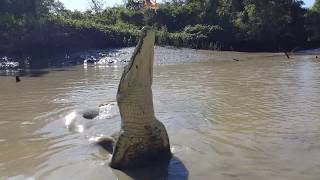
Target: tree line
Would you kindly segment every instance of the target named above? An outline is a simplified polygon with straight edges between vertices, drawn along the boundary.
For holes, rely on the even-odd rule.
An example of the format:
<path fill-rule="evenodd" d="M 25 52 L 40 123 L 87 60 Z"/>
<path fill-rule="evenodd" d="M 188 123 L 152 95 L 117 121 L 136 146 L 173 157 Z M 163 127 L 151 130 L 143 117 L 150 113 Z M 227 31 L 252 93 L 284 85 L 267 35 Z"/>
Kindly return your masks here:
<path fill-rule="evenodd" d="M 92 48 L 98 48 L 132 46 L 136 44 L 141 27 L 147 24 L 154 26 L 156 30 L 156 44 L 161 45 L 167 45 L 203 49 L 251 51 L 270 51 L 289 50 L 319 46 L 320 42 L 320 0 L 317 0 L 311 9 L 303 8 L 303 1 L 297 0 L 172 0 L 159 4 L 159 8 L 156 12 L 143 8 L 143 0 L 125 0 L 123 5 L 112 7 L 103 8 L 101 1 L 97 0 L 92 0 L 92 8 L 84 12 L 66 10 L 61 2 L 54 0 L 0 0 L 0 54 L 21 53 L 28 53 L 45 54 L 59 52 L 66 52 Z"/>

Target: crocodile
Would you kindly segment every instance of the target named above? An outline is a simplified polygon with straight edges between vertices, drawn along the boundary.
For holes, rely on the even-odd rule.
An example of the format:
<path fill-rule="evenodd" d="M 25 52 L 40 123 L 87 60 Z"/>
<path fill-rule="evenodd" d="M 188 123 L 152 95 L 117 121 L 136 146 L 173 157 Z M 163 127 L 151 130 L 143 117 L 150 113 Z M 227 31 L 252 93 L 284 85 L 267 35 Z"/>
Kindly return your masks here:
<path fill-rule="evenodd" d="M 129 62 L 125 67 L 118 87 L 117 96 L 117 101 L 120 112 L 121 120 L 121 129 L 117 139 L 114 144 L 112 158 L 110 164 L 111 167 L 117 169 L 124 169 L 135 168 L 149 165 L 158 162 L 169 162 L 172 156 L 170 148 L 169 138 L 165 126 L 160 121 L 156 119 L 154 112 L 152 88 L 153 74 L 154 50 L 155 34 L 151 27 L 144 27 L 142 30 L 140 39 Z"/>

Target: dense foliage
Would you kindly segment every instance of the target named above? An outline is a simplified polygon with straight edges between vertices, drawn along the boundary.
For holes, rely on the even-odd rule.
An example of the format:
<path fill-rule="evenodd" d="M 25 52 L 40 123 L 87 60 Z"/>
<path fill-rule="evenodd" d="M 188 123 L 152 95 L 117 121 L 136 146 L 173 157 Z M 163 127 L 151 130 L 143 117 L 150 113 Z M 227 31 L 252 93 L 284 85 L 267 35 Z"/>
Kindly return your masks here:
<path fill-rule="evenodd" d="M 320 0 L 316 0 L 312 8 L 312 12 L 313 11 L 320 13 Z"/>
<path fill-rule="evenodd" d="M 152 24 L 157 30 L 157 44 L 162 45 L 169 45 L 195 48 L 254 51 L 271 51 L 304 47 L 310 44 L 319 45 L 320 37 L 320 0 L 316 1 L 315 5 L 310 10 L 302 7 L 303 2 L 299 0 L 172 0 L 160 5 L 160 9 L 155 14 L 152 10 L 144 10 L 142 0 L 127 0 L 123 6 L 103 9 L 98 0 L 92 0 L 93 4 L 92 9 L 84 12 L 66 10 L 60 2 L 53 0 L 0 0 L 0 53 L 45 53 L 57 51 L 68 51 L 91 48 L 97 48 L 121 46 L 131 46 L 136 43 L 140 28 L 146 24 Z"/>

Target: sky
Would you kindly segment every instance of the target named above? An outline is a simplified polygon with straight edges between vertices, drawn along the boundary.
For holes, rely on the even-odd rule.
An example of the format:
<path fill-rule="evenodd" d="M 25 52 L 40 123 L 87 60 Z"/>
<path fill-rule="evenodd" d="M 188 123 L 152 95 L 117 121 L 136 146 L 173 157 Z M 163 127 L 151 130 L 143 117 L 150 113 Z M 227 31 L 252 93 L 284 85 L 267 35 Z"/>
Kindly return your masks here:
<path fill-rule="evenodd" d="M 67 9 L 74 10 L 84 11 L 90 7 L 89 4 L 89 0 L 60 0 L 58 1 L 62 2 Z M 113 6 L 117 4 L 121 4 L 122 2 L 122 0 L 105 0 L 107 7 L 108 6 Z"/>
<path fill-rule="evenodd" d="M 74 10 L 84 11 L 89 8 L 89 0 L 60 0 L 65 6 L 67 9 Z M 118 4 L 122 4 L 122 0 L 105 0 L 107 6 L 113 6 Z M 311 7 L 313 4 L 315 0 L 303 0 L 305 3 L 305 7 Z M 158 0 L 158 1 L 162 2 L 159 0 Z"/>
<path fill-rule="evenodd" d="M 305 5 L 306 7 L 310 7 L 314 4 L 315 0 L 304 0 Z"/>

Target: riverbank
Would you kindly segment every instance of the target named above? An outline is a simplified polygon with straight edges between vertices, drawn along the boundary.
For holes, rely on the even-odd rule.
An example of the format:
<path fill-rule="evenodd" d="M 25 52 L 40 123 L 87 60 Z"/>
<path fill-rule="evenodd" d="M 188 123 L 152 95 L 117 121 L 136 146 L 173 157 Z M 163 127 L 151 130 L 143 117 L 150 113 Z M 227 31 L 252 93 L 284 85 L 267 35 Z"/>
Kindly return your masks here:
<path fill-rule="evenodd" d="M 80 51 L 85 51 L 91 49 L 121 48 L 135 46 L 138 40 L 140 32 L 139 27 L 127 24 L 121 24 L 106 26 L 99 24 L 74 20 L 61 21 L 59 20 L 48 21 L 41 29 L 36 30 L 25 37 L 3 42 L 0 46 L 0 57 L 7 56 L 29 56 L 44 57 L 53 56 L 57 54 L 68 54 Z M 171 33 L 160 29 L 156 29 L 156 44 L 160 46 L 170 46 L 178 48 L 188 48 L 201 50 L 229 51 L 252 52 L 292 52 L 320 47 L 320 42 L 318 41 L 303 42 L 299 43 L 295 42 L 289 42 L 284 45 L 275 44 L 274 42 L 261 41 L 257 40 L 239 40 L 241 41 L 210 38 L 204 35 L 184 32 Z M 219 32 L 221 36 L 226 36 L 223 32 Z"/>
<path fill-rule="evenodd" d="M 66 53 L 55 54 L 51 56 L 43 56 L 39 57 L 33 56 L 22 56 L 0 57 L 0 75 L 7 76 L 13 76 L 17 75 L 22 76 L 40 76 L 46 74 L 49 69 L 60 68 L 64 68 L 83 64 L 87 66 L 104 67 L 123 67 L 131 57 L 135 47 L 128 47 L 126 48 L 115 48 L 99 49 L 75 52 L 76 53 Z M 174 65 L 190 63 L 207 62 L 214 62 L 218 61 L 225 62 L 235 62 L 235 63 L 244 61 L 262 59 L 287 59 L 285 52 L 246 52 L 224 51 L 202 50 L 183 48 L 155 46 L 155 65 Z M 316 59 L 316 56 L 320 57 L 320 49 L 311 49 L 305 51 L 289 52 L 288 55 L 293 59 L 302 56 L 307 57 L 312 59 Z"/>
<path fill-rule="evenodd" d="M 99 26 L 95 27 L 91 25 L 78 24 L 75 22 L 68 22 L 71 24 L 61 24 L 54 22 L 50 22 L 47 28 L 40 31 L 36 37 L 32 35 L 27 38 L 1 44 L 0 49 L 0 57 L 8 56 L 15 57 L 46 57 L 55 56 L 63 54 L 70 54 L 82 51 L 87 51 L 91 49 L 115 49 L 134 46 L 137 44 L 140 30 L 136 27 L 132 27 L 129 25 L 122 24 L 118 26 Z M 273 43 L 269 42 L 249 41 L 240 41 L 228 42 L 211 40 L 204 37 L 192 34 L 182 33 L 171 33 L 158 30 L 156 32 L 156 44 L 159 46 L 170 46 L 176 48 L 189 48 L 199 50 L 227 51 L 250 52 L 293 52 L 311 49 L 315 49 L 320 47 L 320 42 L 316 41 L 310 42 L 306 42 L 299 44 L 292 43 L 289 45 L 281 48 Z"/>

